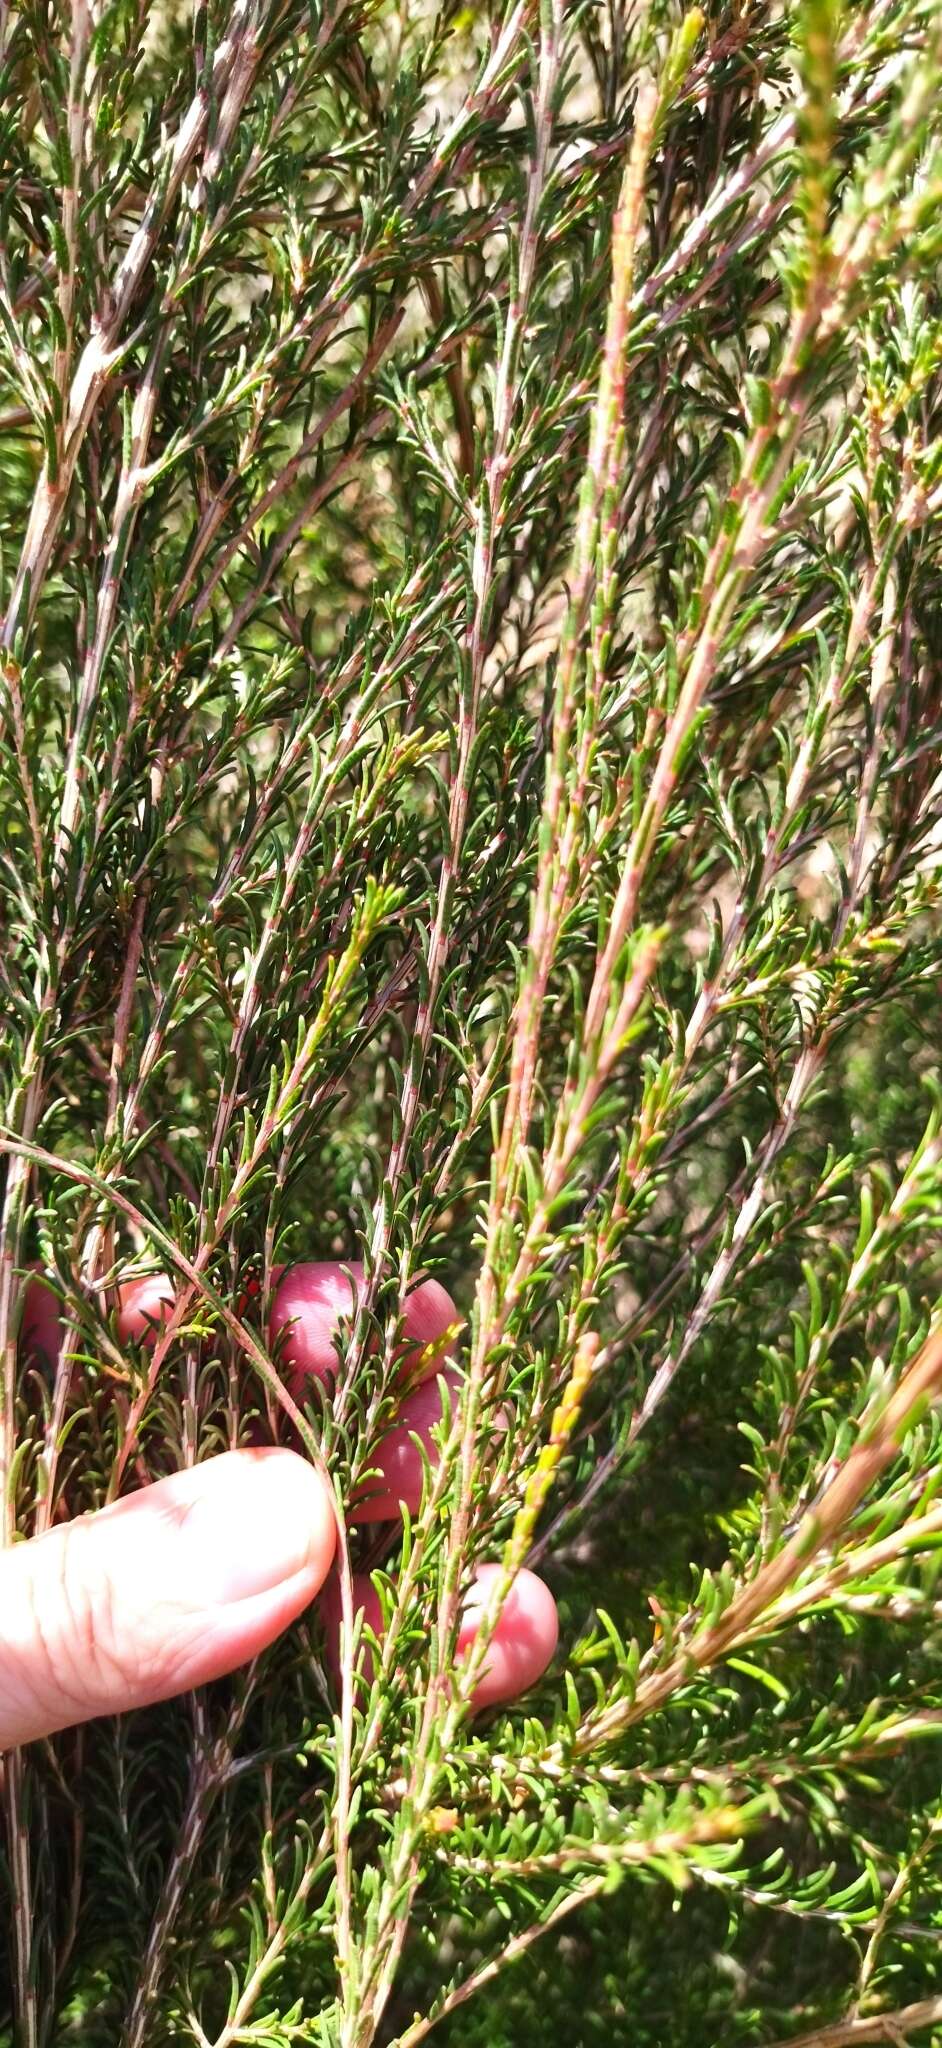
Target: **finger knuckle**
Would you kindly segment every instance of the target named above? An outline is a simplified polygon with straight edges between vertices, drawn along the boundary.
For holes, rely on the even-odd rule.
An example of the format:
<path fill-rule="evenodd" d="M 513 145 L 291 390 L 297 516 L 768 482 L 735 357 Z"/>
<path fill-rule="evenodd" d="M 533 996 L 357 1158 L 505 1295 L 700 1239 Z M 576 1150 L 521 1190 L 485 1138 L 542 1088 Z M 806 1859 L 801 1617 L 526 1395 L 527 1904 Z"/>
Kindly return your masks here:
<path fill-rule="evenodd" d="M 88 1540 L 87 1531 L 80 1522 L 71 1529 L 62 1550 L 61 1591 L 62 1610 L 67 1619 L 58 1640 L 59 1671 L 55 1674 L 61 1690 L 68 1683 L 79 1697 L 99 1696 L 107 1703 L 128 1680 L 127 1636 L 122 1624 L 113 1576 L 99 1555 L 99 1546 Z"/>

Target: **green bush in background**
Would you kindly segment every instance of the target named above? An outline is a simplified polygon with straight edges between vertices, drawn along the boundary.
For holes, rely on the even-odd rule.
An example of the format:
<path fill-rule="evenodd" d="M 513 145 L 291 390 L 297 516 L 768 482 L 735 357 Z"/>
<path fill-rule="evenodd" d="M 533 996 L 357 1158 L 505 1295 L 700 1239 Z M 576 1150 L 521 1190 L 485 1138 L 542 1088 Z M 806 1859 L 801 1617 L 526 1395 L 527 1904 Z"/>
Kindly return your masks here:
<path fill-rule="evenodd" d="M 266 1311 L 273 1264 L 299 1256 L 365 1260 L 333 1410 L 311 1404 L 303 1434 L 349 1500 L 391 1418 L 403 1302 L 419 1272 L 440 1273 L 463 1308 L 462 1385 L 421 1515 L 370 1563 L 386 1606 L 385 1664 L 351 1651 L 339 1695 L 325 1672 L 316 1615 L 249 1672 L 194 1699 L 6 1757 L 0 2041 L 337 2047 L 622 2042 L 664 2048 L 942 2039 L 939 1735 L 940 987 L 942 29 L 929 0 L 783 5 L 424 5 L 30 0 L 0 18 L 4 166 L 0 263 L 3 575 L 0 1454 L 6 1542 L 258 1432 L 290 1438 Z M 470 1720 L 453 1656 L 460 1591 L 477 1561 L 539 1562 L 560 1600 L 562 1644 L 551 1672 L 517 1707 Z M 116 1343 L 116 1284 L 147 1263 L 175 1274 L 176 1308 L 153 1350 Z M 62 1296 L 65 1336 L 53 1377 L 17 1353 L 26 1269 L 38 1260 Z"/>

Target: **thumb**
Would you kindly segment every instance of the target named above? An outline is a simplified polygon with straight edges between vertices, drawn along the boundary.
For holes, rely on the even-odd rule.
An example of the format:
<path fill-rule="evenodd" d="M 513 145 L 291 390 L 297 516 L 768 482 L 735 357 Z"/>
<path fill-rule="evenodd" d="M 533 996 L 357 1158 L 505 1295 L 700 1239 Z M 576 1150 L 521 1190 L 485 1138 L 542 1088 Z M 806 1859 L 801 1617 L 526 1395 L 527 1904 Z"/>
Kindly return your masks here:
<path fill-rule="evenodd" d="M 326 1486 L 311 1466 L 287 1449 L 233 1451 L 158 1482 L 97 1513 L 81 1518 L 0 1555 L 0 1751 L 76 1723 L 154 1702 L 222 1675 L 256 1654 L 280 1633 L 316 1595 L 332 1560 L 336 1531 Z"/>

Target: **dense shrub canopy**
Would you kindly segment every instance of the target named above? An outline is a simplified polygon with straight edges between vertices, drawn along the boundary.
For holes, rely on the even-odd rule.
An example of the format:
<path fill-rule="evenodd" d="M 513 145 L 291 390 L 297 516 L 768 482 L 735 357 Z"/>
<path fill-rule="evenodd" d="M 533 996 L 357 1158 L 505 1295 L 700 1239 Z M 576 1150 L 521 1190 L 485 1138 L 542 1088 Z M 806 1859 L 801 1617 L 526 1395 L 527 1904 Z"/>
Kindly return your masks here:
<path fill-rule="evenodd" d="M 364 1260 L 366 1295 L 340 1329 L 337 1397 L 309 1404 L 301 1435 L 348 1503 L 393 1416 L 403 1304 L 419 1273 L 440 1274 L 467 1319 L 452 1348 L 463 1378 L 420 1515 L 385 1541 L 349 1538 L 385 1603 L 383 1656 L 347 1641 L 341 1687 L 331 1681 L 315 1615 L 247 1673 L 196 1698 L 7 1757 L 0 2042 L 417 2045 L 434 2027 L 443 2043 L 707 2044 L 942 2039 L 938 1608 L 941 1114 L 937 1094 L 942 799 L 939 14 L 927 0 L 792 4 L 427 6 L 391 0 L 26 3 L 2 17 L 1 482 L 3 520 L 0 1459 L 7 1543 L 251 1435 L 296 1442 L 266 1314 L 274 1267 L 299 1256 Z M 453 1655 L 460 1594 L 478 1561 L 541 1564 L 561 1603 L 561 1653 L 521 1705 L 472 1719 Z M 155 1346 L 118 1342 L 116 1286 L 153 1269 L 172 1274 L 177 1303 Z M 62 1351 L 48 1375 L 17 1346 L 26 1271 L 38 1261 L 62 1298 Z"/>

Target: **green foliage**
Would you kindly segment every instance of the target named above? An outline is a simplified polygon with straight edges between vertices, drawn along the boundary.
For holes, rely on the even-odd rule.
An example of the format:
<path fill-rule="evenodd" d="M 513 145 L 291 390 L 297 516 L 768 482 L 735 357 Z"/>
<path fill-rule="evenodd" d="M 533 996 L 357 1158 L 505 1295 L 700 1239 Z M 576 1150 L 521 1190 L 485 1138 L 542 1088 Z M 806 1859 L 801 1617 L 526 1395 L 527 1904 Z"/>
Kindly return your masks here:
<path fill-rule="evenodd" d="M 942 829 L 941 43 L 929 0 L 794 5 L 422 7 L 385 0 L 201 0 L 194 8 L 28 1 L 2 19 L 1 477 L 5 540 L 0 797 L 3 1214 L 0 1229 L 0 1466 L 6 1542 L 259 1431 L 296 1442 L 266 1329 L 273 1264 L 302 1255 L 365 1260 L 333 1410 L 311 1405 L 302 1434 L 348 1500 L 390 1418 L 404 1301 L 419 1272 L 440 1272 L 463 1307 L 462 1386 L 421 1516 L 369 1558 L 386 1606 L 383 1651 L 349 1650 L 338 1697 L 314 1615 L 248 1673 L 199 1697 L 5 1760 L 7 1956 L 0 1965 L 0 2041 L 413 2048 L 435 2027 L 442 2042 L 702 2044 L 942 2039 L 939 1617 L 942 1141 L 937 1069 Z M 561 1602 L 560 1656 L 525 1702 L 471 1722 L 453 1654 L 460 1592 L 480 1560 L 541 1563 Z M 26 1271 L 35 1260 L 55 1279 L 66 1333 L 54 1376 L 16 1355 Z M 116 1337 L 118 1281 L 155 1267 L 173 1271 L 177 1306 L 152 1350 Z"/>

